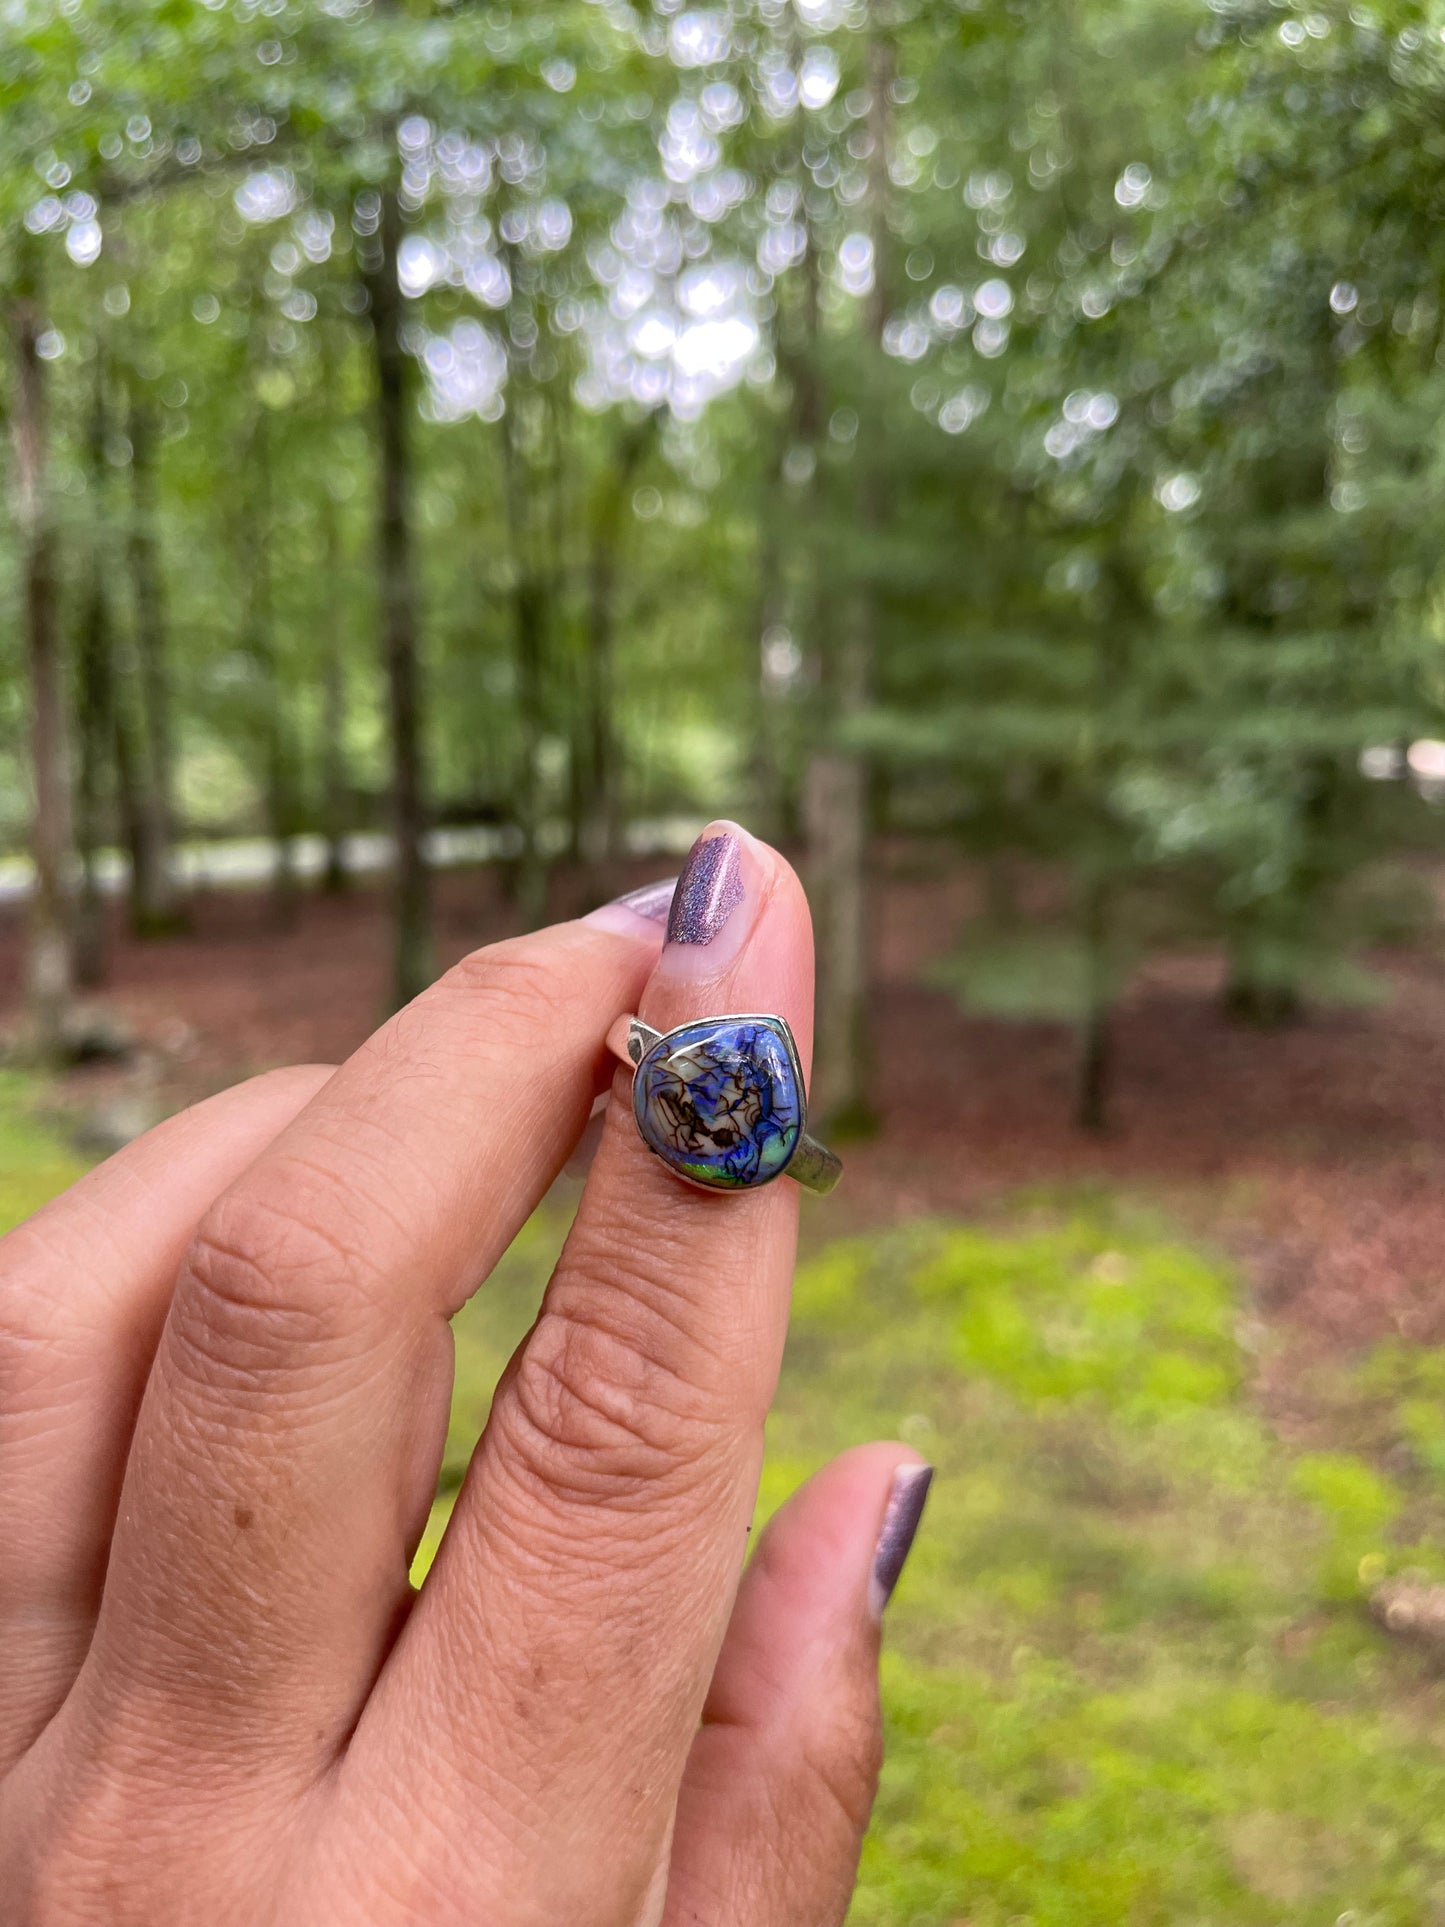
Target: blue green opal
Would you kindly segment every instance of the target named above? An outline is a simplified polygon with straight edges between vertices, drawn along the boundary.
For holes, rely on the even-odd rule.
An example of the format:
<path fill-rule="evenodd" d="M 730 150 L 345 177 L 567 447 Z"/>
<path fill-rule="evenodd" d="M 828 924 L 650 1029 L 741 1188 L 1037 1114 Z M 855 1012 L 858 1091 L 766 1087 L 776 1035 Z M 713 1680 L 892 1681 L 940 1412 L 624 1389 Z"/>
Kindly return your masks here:
<path fill-rule="evenodd" d="M 790 1043 L 781 1027 L 758 1017 L 701 1020 L 667 1033 L 648 1049 L 637 1065 L 633 1088 L 634 1113 L 645 1143 L 678 1174 L 710 1188 L 730 1190 L 759 1186 L 782 1174 L 795 1151 L 803 1127 L 804 1103 L 800 1074 Z"/>

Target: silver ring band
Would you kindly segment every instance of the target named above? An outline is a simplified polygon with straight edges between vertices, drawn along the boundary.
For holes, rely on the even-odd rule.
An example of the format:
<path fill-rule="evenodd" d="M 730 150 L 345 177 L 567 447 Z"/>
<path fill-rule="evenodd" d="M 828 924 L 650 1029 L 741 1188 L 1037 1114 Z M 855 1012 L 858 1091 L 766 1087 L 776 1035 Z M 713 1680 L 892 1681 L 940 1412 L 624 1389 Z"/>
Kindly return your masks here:
<path fill-rule="evenodd" d="M 842 1162 L 806 1132 L 806 1091 L 796 1046 L 786 1020 L 773 1014 L 752 1013 L 697 1019 L 661 1033 L 634 1016 L 618 1019 L 607 1036 L 608 1049 L 633 1071 L 633 1111 L 641 1138 L 672 1174 L 693 1187 L 714 1192 L 754 1189 L 785 1175 L 821 1196 L 833 1190 L 842 1175 Z"/>

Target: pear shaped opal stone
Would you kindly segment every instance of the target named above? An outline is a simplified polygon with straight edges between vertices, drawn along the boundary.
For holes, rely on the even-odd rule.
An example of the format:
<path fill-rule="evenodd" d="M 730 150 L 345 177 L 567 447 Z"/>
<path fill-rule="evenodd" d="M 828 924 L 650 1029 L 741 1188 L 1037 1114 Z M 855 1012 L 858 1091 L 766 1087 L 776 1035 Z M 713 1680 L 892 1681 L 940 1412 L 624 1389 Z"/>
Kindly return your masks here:
<path fill-rule="evenodd" d="M 782 1027 L 763 1017 L 707 1019 L 668 1032 L 648 1049 L 637 1064 L 633 1087 L 634 1112 L 644 1142 L 678 1174 L 710 1189 L 735 1190 L 761 1185 L 784 1173 L 803 1129 L 804 1097 L 796 1056 Z"/>

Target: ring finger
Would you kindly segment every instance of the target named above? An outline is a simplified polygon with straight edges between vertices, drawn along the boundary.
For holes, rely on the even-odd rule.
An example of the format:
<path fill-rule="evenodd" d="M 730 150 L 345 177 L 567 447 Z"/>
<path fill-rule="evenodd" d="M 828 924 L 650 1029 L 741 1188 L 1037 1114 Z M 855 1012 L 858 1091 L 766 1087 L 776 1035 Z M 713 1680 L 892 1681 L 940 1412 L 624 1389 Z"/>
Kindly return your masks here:
<path fill-rule="evenodd" d="M 432 1573 L 361 1725 L 345 1771 L 362 1779 L 384 1770 L 402 1744 L 405 1806 L 434 1816 L 426 1864 L 410 1877 L 468 1897 L 456 1920 L 637 1922 L 660 1916 L 668 1836 L 679 1782 L 736 1590 L 786 1325 L 799 1191 L 790 1181 L 725 1198 L 680 1186 L 638 1140 L 626 1075 L 619 1072 L 602 1143 L 572 1232 L 534 1329 L 507 1372 Z M 706 831 L 681 878 L 668 940 L 640 1012 L 657 1029 L 731 1011 L 773 1011 L 787 1018 L 805 1055 L 811 1030 L 812 952 L 808 914 L 797 880 L 779 857 L 728 824 Z M 389 1896 L 408 1891 L 404 1843 L 384 1876 Z M 491 1851 L 476 1865 L 477 1816 L 492 1816 Z"/>

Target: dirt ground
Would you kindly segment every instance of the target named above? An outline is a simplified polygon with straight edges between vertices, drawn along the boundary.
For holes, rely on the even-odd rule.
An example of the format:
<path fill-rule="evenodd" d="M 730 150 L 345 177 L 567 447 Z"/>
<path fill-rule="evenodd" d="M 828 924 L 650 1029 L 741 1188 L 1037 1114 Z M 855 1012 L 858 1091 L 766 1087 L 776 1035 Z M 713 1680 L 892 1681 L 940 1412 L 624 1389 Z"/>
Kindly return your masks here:
<path fill-rule="evenodd" d="M 923 980 L 930 960 L 946 950 L 976 903 L 969 877 L 890 878 L 880 889 L 877 956 L 878 1138 L 854 1149 L 846 1189 L 829 1208 L 840 1226 L 985 1205 L 1005 1192 L 1096 1182 L 1159 1196 L 1195 1230 L 1239 1253 L 1250 1269 L 1261 1311 L 1307 1345 L 1354 1346 L 1392 1335 L 1445 1343 L 1445 957 L 1426 951 L 1371 959 L 1393 992 L 1382 1008 L 1322 1015 L 1268 1036 L 1230 1024 L 1219 1011 L 1219 960 L 1207 956 L 1161 959 L 1139 977 L 1120 1009 L 1113 1129 L 1101 1139 L 1083 1137 L 1070 1126 L 1074 1041 L 1064 1026 L 971 1020 Z M 387 952 L 386 903 L 376 891 L 304 899 L 291 929 L 277 930 L 264 896 L 217 892 L 196 901 L 188 935 L 143 946 L 116 933 L 103 1001 L 145 1046 L 138 1067 L 74 1072 L 64 1095 L 78 1117 L 140 1121 L 258 1068 L 288 1060 L 336 1061 L 355 1047 L 383 1012 Z M 447 874 L 438 883 L 438 953 L 443 963 L 515 927 L 496 875 L 483 871 Z M 21 931 L 15 913 L 0 923 L 0 1031 L 13 1019 L 20 989 Z M 585 909 L 575 882 L 558 879 L 555 913 Z M 616 889 L 648 879 L 618 871 Z"/>

